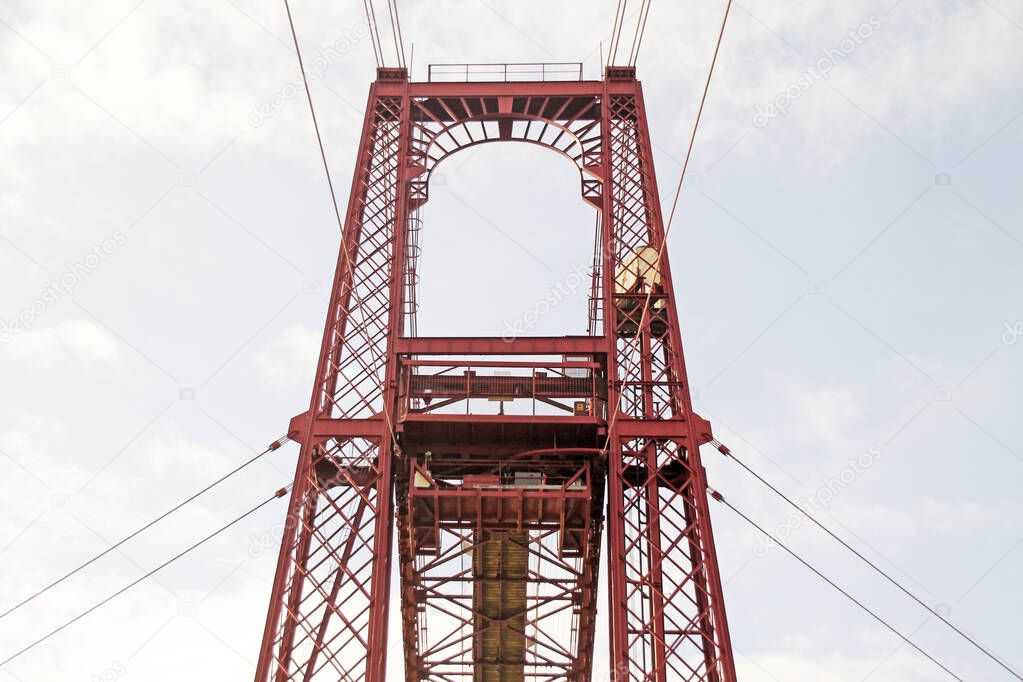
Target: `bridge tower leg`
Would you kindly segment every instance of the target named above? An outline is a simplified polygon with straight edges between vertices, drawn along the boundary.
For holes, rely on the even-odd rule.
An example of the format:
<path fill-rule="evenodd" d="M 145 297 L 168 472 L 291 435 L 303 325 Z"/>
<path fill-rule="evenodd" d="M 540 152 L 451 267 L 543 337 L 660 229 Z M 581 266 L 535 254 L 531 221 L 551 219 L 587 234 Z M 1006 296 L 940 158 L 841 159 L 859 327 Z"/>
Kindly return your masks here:
<path fill-rule="evenodd" d="M 609 416 L 608 531 L 610 618 L 612 668 L 619 680 L 702 680 L 724 682 L 736 679 L 708 506 L 706 477 L 698 449 L 711 438 L 710 424 L 693 412 L 664 232 L 642 91 L 631 69 L 611 69 L 608 74 L 604 104 L 603 291 L 612 293 L 603 299 L 604 332 L 609 346 Z"/>

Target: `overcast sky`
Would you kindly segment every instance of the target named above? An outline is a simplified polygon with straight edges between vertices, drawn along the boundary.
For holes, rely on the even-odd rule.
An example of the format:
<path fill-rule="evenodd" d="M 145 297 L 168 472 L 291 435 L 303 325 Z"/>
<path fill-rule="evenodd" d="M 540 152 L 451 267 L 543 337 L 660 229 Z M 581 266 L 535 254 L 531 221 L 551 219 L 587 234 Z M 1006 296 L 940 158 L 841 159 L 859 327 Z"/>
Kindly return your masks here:
<path fill-rule="evenodd" d="M 669 247 L 697 407 L 736 454 L 792 495 L 813 501 L 823 519 L 969 633 L 1021 669 L 1023 426 L 1019 420 L 1023 374 L 1023 207 L 1019 181 L 1023 152 L 1023 0 L 793 2 L 746 0 L 734 7 Z M 295 89 L 296 65 L 282 4 L 271 0 L 108 0 L 87 3 L 2 0 L 0 12 L 0 377 L 0 612 L 230 469 L 284 433 L 290 417 L 306 408 L 338 238 L 305 101 Z M 420 333 L 497 335 L 592 254 L 592 211 L 579 199 L 577 170 L 555 154 L 525 145 L 488 145 L 444 162 L 424 212 Z M 0 680 L 249 680 L 256 659 L 285 505 L 281 500 L 1 670 Z M 914 681 L 948 679 L 890 634 L 719 505 L 712 510 L 741 680 Z M 419 79 L 430 62 L 584 61 L 587 78 L 599 77 L 599 46 L 611 30 L 613 2 L 401 1 L 402 21 Z M 297 447 L 290 445 L 25 609 L 0 621 L 0 660 L 270 495 L 291 479 Z M 674 188 L 723 8 L 720 0 L 655 1 L 640 61 L 663 198 Z M 344 44 L 312 85 L 335 182 L 347 188 L 373 64 L 360 2 L 293 1 L 304 51 Z M 793 530 L 791 544 L 968 680 L 1010 679 L 812 529 Z M 710 483 L 766 527 L 787 532 L 788 511 L 728 461 L 706 450 Z M 536 334 L 581 333 L 585 328 L 585 291 L 538 320 Z"/>

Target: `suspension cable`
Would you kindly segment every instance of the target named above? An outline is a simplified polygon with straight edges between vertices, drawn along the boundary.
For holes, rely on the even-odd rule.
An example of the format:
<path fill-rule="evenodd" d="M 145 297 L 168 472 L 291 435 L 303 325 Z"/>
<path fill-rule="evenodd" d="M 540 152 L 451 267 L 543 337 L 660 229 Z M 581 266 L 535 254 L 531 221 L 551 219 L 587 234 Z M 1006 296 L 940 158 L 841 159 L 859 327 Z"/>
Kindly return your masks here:
<path fill-rule="evenodd" d="M 343 224 L 329 168 L 314 106 L 312 100 L 299 43 L 288 0 L 284 0 L 286 11 L 299 65 L 310 110 L 322 162 L 326 173 L 326 177 L 332 201 L 332 205 L 340 228 Z M 374 49 L 376 53 L 376 40 L 374 40 Z M 381 60 L 378 59 L 378 67 Z"/>
<path fill-rule="evenodd" d="M 696 119 L 690 139 L 679 180 L 675 191 L 665 236 L 671 229 L 683 184 L 684 177 L 689 163 L 697 132 L 705 105 L 712 77 L 724 35 L 732 4 L 732 0 L 728 0 L 725 10 L 721 27 L 714 51 L 697 114 Z"/>
<path fill-rule="evenodd" d="M 643 0 L 637 21 L 637 25 L 629 57 L 629 66 L 635 67 L 639 52 L 640 46 L 644 37 L 652 0 Z"/>
<path fill-rule="evenodd" d="M 977 641 L 971 637 L 929 605 L 867 557 L 848 543 L 808 512 L 737 457 L 724 445 L 715 438 L 709 442 L 725 456 L 731 459 L 795 510 L 806 518 L 899 590 L 963 638 L 992 661 L 996 663 L 1018 680 L 1023 680 L 1019 674 Z"/>
<path fill-rule="evenodd" d="M 232 527 L 276 499 L 283 497 L 288 493 L 290 485 L 277 491 L 271 496 L 236 518 L 130 583 L 87 609 L 0 662 L 0 667 L 6 665 L 108 603 L 155 574 Z"/>
<path fill-rule="evenodd" d="M 395 53 L 396 61 L 399 67 L 401 64 L 401 58 L 399 44 L 398 30 L 395 23 L 395 14 L 392 0 L 387 0 L 387 7 Z"/>
<path fill-rule="evenodd" d="M 711 497 L 725 505 L 749 524 L 780 547 L 787 553 L 852 602 L 886 628 L 953 678 L 962 682 L 963 680 L 933 656 L 919 646 L 875 612 L 858 600 L 791 549 L 787 545 L 770 535 L 767 531 L 725 499 L 721 493 L 711 488 L 707 488 Z"/>
<path fill-rule="evenodd" d="M 0 618 L 6 617 L 83 570 L 182 508 L 241 471 L 267 454 L 276 450 L 289 440 L 286 436 L 275 441 L 263 451 L 259 453 L 162 514 L 136 530 L 108 548 L 16 604 L 0 614 Z"/>
<path fill-rule="evenodd" d="M 615 13 L 615 17 L 612 30 L 607 59 L 605 66 L 612 66 L 616 58 L 621 33 L 623 28 L 626 10 L 628 0 L 618 0 Z"/>
<path fill-rule="evenodd" d="M 388 8 L 390 15 L 392 26 L 392 30 L 394 37 L 396 56 L 399 66 L 406 69 L 407 65 L 405 60 L 404 45 L 401 29 L 400 20 L 397 4 L 397 0 L 388 0 Z"/>
<path fill-rule="evenodd" d="M 372 0 L 363 0 L 364 8 L 369 32 L 374 53 L 375 60 L 378 68 L 384 67 L 383 53 L 378 28 L 376 21 L 375 9 Z M 290 11 L 287 0 L 285 0 L 285 4 L 288 10 L 289 17 L 289 21 L 291 20 Z M 294 29 L 292 25 L 292 31 L 294 34 Z"/>
<path fill-rule="evenodd" d="M 401 47 L 402 66 L 409 69 L 409 65 L 406 61 L 406 57 L 404 47 L 403 33 L 402 31 L 400 19 L 400 13 L 398 9 L 398 0 L 393 0 L 395 6 L 396 22 L 399 34 L 399 44 Z"/>

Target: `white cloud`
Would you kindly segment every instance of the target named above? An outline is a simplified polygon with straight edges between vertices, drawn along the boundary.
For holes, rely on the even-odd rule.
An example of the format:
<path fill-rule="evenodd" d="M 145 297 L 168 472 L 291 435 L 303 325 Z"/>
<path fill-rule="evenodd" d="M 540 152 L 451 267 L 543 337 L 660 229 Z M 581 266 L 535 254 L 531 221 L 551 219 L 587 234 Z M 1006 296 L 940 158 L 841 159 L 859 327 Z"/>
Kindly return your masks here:
<path fill-rule="evenodd" d="M 874 17 L 881 27 L 837 63 L 827 79 L 817 81 L 791 104 L 788 115 L 772 120 L 766 129 L 747 136 L 735 151 L 738 155 L 779 157 L 806 170 L 835 165 L 858 151 L 864 139 L 883 131 L 871 117 L 939 164 L 958 159 L 940 158 L 941 152 L 964 155 L 970 148 L 943 150 L 951 132 L 979 142 L 1005 121 L 963 115 L 963 107 L 979 107 L 1003 97 L 1020 80 L 1023 48 L 1018 29 L 988 4 L 971 2 L 902 3 L 889 14 L 883 12 L 892 4 L 862 1 L 841 4 L 801 3 L 796 5 L 759 2 L 734 8 L 701 131 L 700 149 L 725 149 L 747 131 L 751 131 L 756 106 L 768 103 L 798 81 L 802 70 L 841 45 L 851 31 Z M 686 57 L 679 61 L 676 46 L 668 39 L 667 26 L 695 25 L 704 33 L 718 7 L 704 7 L 698 19 L 690 14 L 690 6 L 678 5 L 670 11 L 658 7 L 665 30 L 650 34 L 641 70 L 656 92 L 684 77 L 686 91 L 702 90 L 702 68 L 693 65 L 709 61 L 710 50 L 695 39 L 689 43 L 703 48 L 706 56 L 690 55 L 692 47 L 684 46 Z M 684 104 L 673 135 L 681 139 L 689 133 L 696 106 Z M 793 157 L 791 147 L 810 143 L 815 153 Z M 832 86 L 854 102 L 848 103 Z"/>
<path fill-rule="evenodd" d="M 739 678 L 753 682 L 772 680 L 797 681 L 808 680 L 827 680 L 831 682 L 859 682 L 868 678 L 881 663 L 884 655 L 882 651 L 893 649 L 898 645 L 894 640 L 886 643 L 873 657 L 846 655 L 827 651 L 823 652 L 815 651 L 756 654 L 752 656 L 736 653 Z M 886 662 L 874 676 L 886 682 L 917 682 L 921 680 L 940 679 L 934 676 L 932 664 L 911 652 L 900 651 L 890 660 Z"/>
<path fill-rule="evenodd" d="M 264 380 L 275 386 L 292 387 L 297 383 L 304 385 L 308 384 L 313 374 L 322 334 L 308 325 L 296 324 L 283 329 L 263 346 L 253 357 L 253 361 Z"/>
<path fill-rule="evenodd" d="M 768 378 L 773 392 L 778 399 L 774 406 L 776 415 L 785 412 L 787 422 L 797 421 L 803 425 L 796 433 L 778 434 L 772 435 L 793 445 L 815 445 L 828 450 L 844 444 L 857 443 L 861 440 L 857 435 L 857 429 L 864 417 L 867 399 L 863 386 L 850 383 L 815 381 L 800 375 L 772 372 Z M 854 456 L 858 452 L 849 452 L 847 456 Z"/>
<path fill-rule="evenodd" d="M 43 323 L 32 329 L 14 335 L 7 347 L 9 354 L 19 362 L 32 363 L 36 368 L 46 370 L 74 365 L 93 366 L 97 364 L 108 368 L 121 356 L 119 341 L 97 323 L 87 319 L 71 319 L 52 324 Z"/>
<path fill-rule="evenodd" d="M 906 538 L 925 537 L 946 539 L 970 537 L 1014 527 L 1023 516 L 1023 505 L 1011 502 L 983 502 L 967 499 L 937 499 L 926 497 L 912 500 L 908 505 L 845 503 L 839 515 L 844 521 L 862 529 L 872 529 L 873 537 Z"/>

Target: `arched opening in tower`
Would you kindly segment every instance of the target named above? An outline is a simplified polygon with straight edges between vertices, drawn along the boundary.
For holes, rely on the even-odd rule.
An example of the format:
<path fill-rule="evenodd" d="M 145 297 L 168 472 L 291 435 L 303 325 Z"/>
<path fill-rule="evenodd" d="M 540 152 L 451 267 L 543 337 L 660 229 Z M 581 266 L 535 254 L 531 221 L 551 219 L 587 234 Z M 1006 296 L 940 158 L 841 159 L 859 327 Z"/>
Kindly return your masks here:
<path fill-rule="evenodd" d="M 587 333 L 588 303 L 591 294 L 596 210 L 580 198 L 579 168 L 550 150 L 531 144 L 498 142 L 478 145 L 457 152 L 437 165 L 430 175 L 430 200 L 420 210 L 418 307 L 421 312 L 419 334 L 426 336 L 550 336 Z"/>

